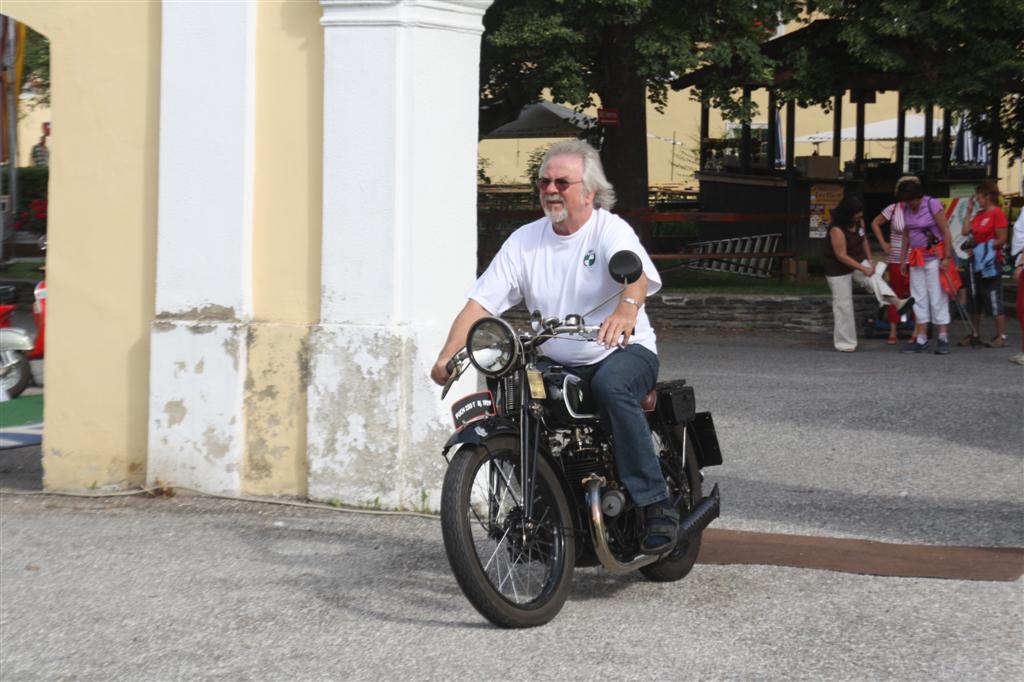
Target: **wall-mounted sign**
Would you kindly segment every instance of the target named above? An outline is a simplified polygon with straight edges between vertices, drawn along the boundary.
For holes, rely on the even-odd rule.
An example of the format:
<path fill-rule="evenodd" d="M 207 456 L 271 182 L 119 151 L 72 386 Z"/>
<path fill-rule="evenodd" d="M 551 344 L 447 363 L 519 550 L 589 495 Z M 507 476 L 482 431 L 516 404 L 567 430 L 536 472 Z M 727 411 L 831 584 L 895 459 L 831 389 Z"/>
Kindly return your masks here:
<path fill-rule="evenodd" d="M 843 199 L 843 186 L 839 184 L 815 184 L 810 187 L 809 208 L 809 238 L 825 238 L 831 221 L 831 210 Z"/>
<path fill-rule="evenodd" d="M 617 126 L 620 124 L 619 109 L 598 109 L 598 121 L 599 125 L 608 126 Z"/>

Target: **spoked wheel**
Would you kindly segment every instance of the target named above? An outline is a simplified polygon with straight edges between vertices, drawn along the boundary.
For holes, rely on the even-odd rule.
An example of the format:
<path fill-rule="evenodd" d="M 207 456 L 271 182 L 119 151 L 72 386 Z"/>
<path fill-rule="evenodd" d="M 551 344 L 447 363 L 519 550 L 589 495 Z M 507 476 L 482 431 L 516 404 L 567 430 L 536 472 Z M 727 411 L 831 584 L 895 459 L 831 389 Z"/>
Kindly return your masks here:
<path fill-rule="evenodd" d="M 702 531 L 690 539 L 689 543 L 680 543 L 667 555 L 655 563 L 639 568 L 640 572 L 649 579 L 656 582 L 670 582 L 680 580 L 690 572 L 696 562 L 700 550 Z M 682 493 L 679 508 L 680 518 L 684 518 L 687 514 L 701 499 L 701 479 L 692 441 L 687 433 L 686 456 L 686 467 L 683 474 L 686 478 L 689 490 L 682 491 L 669 480 L 670 491 L 673 496 Z"/>
<path fill-rule="evenodd" d="M 559 612 L 570 590 L 575 558 L 575 546 L 570 536 L 572 523 L 565 495 L 550 465 L 541 457 L 537 463 L 531 511 L 527 509 L 522 492 L 522 475 L 518 440 L 506 437 L 492 439 L 481 445 L 461 448 L 451 460 L 444 482 L 441 505 L 442 530 L 447 555 L 458 584 L 473 606 L 492 623 L 507 628 L 531 627 L 547 623 Z"/>
<path fill-rule="evenodd" d="M 31 372 L 29 362 L 22 351 L 16 350 L 0 351 L 0 383 L 12 399 L 22 393 L 31 381 Z"/>

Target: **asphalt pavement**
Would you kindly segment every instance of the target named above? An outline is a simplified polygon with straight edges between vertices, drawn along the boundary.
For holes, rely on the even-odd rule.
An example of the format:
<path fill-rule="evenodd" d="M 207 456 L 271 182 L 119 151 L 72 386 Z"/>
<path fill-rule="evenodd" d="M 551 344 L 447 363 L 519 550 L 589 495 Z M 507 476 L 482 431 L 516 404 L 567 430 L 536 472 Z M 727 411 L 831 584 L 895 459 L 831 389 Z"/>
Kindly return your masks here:
<path fill-rule="evenodd" d="M 0 680 L 111 680 L 646 679 L 1024 680 L 1024 583 L 881 577 L 773 566 L 699 565 L 679 584 L 653 584 L 638 576 L 616 577 L 594 568 L 577 570 L 574 592 L 554 622 L 529 631 L 500 631 L 485 622 L 462 596 L 448 568 L 436 519 L 369 516 L 194 497 L 85 499 L 4 494 L 0 500 Z M 826 338 L 688 334 L 661 338 L 662 378 L 687 378 L 696 388 L 698 408 L 713 411 L 726 463 L 708 471 L 708 483 L 720 482 L 723 500 L 721 528 L 944 545 L 1024 548 L 1024 369 L 1006 362 L 1015 349 L 954 350 L 950 356 L 903 355 L 879 341 L 865 341 L 857 354 L 835 354 Z M 33 475 L 30 467 L 20 468 L 22 483 Z"/>

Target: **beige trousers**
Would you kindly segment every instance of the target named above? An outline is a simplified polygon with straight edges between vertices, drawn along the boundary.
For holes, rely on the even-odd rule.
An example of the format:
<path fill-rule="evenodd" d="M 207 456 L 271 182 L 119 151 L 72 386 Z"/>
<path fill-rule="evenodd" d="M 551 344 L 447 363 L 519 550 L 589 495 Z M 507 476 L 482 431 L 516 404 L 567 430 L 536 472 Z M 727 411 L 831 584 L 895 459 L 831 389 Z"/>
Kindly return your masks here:
<path fill-rule="evenodd" d="M 882 263 L 876 265 L 874 274 L 870 277 L 865 276 L 860 270 L 855 270 L 846 275 L 826 278 L 832 294 L 832 299 L 834 322 L 834 346 L 836 350 L 849 352 L 857 349 L 856 323 L 852 295 L 852 286 L 853 282 L 876 297 L 879 305 L 895 305 L 901 308 L 907 299 L 900 299 L 882 277 L 888 264 Z"/>
<path fill-rule="evenodd" d="M 833 342 L 835 350 L 848 352 L 856 350 L 857 342 L 856 325 L 852 295 L 852 284 L 855 279 L 860 286 L 865 287 L 867 279 L 862 272 L 856 270 L 849 274 L 826 278 L 832 294 L 832 306 L 834 321 Z"/>

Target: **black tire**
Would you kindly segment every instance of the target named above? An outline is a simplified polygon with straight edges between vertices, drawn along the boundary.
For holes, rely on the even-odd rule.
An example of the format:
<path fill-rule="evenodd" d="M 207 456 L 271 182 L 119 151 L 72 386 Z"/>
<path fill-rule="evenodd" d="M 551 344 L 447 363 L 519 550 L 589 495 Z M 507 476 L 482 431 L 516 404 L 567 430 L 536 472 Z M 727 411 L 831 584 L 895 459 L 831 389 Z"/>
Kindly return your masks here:
<path fill-rule="evenodd" d="M 678 546 L 670 553 L 655 563 L 639 568 L 640 572 L 652 582 L 672 582 L 680 580 L 689 574 L 696 562 L 700 550 L 702 531 L 684 546 Z M 684 497 L 679 506 L 680 518 L 685 518 L 686 514 L 702 499 L 701 478 L 691 437 L 687 433 L 686 462 L 686 469 L 684 473 L 689 481 L 690 493 Z"/>
<path fill-rule="evenodd" d="M 565 494 L 550 464 L 542 456 L 537 463 L 532 519 L 536 530 L 527 530 L 526 541 L 520 539 L 530 526 L 523 513 L 519 472 L 521 468 L 518 439 L 506 436 L 491 439 L 480 445 L 463 447 L 452 458 L 444 480 L 441 503 L 442 530 L 447 557 L 458 584 L 472 605 L 493 624 L 507 628 L 533 627 L 547 623 L 560 611 L 571 589 L 575 558 L 575 544 L 571 536 L 573 524 Z"/>
<path fill-rule="evenodd" d="M 22 351 L 16 350 L 0 351 L 0 365 L 9 370 L 0 377 L 0 382 L 11 398 L 19 396 L 31 382 L 31 372 L 29 362 Z"/>

